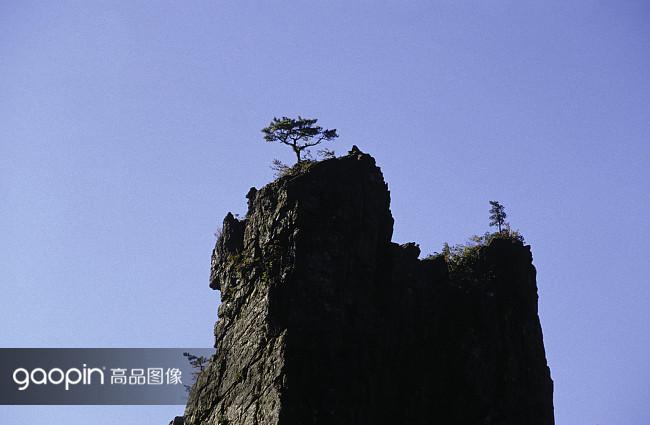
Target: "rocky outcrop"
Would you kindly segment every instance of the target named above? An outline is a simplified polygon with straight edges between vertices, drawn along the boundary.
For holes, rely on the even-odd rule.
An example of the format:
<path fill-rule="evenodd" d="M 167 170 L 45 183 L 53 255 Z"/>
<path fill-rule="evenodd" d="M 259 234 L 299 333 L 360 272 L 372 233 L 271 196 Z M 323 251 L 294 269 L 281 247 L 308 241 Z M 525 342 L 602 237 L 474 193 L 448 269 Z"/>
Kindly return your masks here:
<path fill-rule="evenodd" d="M 529 247 L 515 240 L 499 239 L 484 247 L 462 279 L 450 277 L 444 256 L 419 260 L 420 249 L 414 243 L 399 245 L 391 242 L 393 223 L 387 186 L 373 158 L 357 150 L 346 156 L 316 163 L 303 173 L 283 177 L 248 195 L 249 211 L 242 221 L 228 213 L 213 253 L 210 286 L 222 292 L 215 333 L 217 353 L 194 386 L 185 413 L 185 424 L 274 425 L 464 424 L 553 425 L 552 383 L 547 365 L 537 310 L 536 274 Z"/>

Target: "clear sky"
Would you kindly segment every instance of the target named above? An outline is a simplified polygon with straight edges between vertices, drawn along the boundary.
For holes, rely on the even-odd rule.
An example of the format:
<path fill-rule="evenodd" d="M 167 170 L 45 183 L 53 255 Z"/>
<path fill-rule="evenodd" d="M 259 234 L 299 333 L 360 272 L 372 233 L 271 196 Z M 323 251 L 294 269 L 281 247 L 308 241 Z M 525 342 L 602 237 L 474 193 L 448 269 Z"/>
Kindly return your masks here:
<path fill-rule="evenodd" d="M 647 425 L 650 421 L 650 283 L 648 278 L 650 125 L 650 3 L 646 1 L 381 1 L 218 1 L 200 2 L 0 1 L 0 288 L 0 345 L 7 347 L 156 347 L 211 346 L 219 294 L 207 288 L 213 235 L 227 211 L 244 213 L 247 188 L 264 184 L 272 178 L 271 159 L 292 160 L 291 151 L 264 143 L 260 131 L 273 116 L 302 114 L 339 129 L 340 137 L 332 147 L 342 154 L 354 144 L 375 156 L 390 186 L 397 242 L 418 241 L 425 255 L 488 229 L 488 201 L 495 198 L 505 204 L 512 226 L 521 230 L 533 249 L 540 295 L 540 313 L 555 390 L 556 421 L 560 425 Z M 56 407 L 0 407 L 3 424 L 166 424 L 183 407 Z"/>

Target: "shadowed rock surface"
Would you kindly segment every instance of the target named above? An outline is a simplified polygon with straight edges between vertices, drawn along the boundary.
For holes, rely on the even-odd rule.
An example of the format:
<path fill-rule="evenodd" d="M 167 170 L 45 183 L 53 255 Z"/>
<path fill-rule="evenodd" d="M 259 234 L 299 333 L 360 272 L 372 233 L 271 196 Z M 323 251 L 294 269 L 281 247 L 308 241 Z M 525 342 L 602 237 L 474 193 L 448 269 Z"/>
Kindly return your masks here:
<path fill-rule="evenodd" d="M 536 274 L 529 245 L 501 238 L 482 248 L 469 274 L 461 280 L 451 280 L 444 257 L 419 260 L 420 249 L 414 243 L 399 245 L 391 242 L 393 225 L 388 188 L 373 158 L 356 150 L 346 156 L 315 163 L 305 173 L 284 177 L 248 195 L 250 209 L 244 221 L 227 214 L 213 254 L 210 287 L 221 291 L 221 303 L 215 331 L 217 353 L 194 386 L 185 413 L 184 424 L 241 425 L 458 424 L 553 425 L 552 382 L 546 360 L 537 309 Z"/>

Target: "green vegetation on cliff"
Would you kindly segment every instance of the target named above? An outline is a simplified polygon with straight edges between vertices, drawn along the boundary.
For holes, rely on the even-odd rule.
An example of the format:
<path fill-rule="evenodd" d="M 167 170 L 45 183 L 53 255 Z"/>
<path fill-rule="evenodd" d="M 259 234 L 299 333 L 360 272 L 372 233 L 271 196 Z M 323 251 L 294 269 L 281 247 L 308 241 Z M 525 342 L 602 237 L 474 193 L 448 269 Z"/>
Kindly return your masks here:
<path fill-rule="evenodd" d="M 464 279 L 469 277 L 472 273 L 475 265 L 479 258 L 481 249 L 489 245 L 493 241 L 499 239 L 506 240 L 510 240 L 517 243 L 524 244 L 525 240 L 519 231 L 507 228 L 499 232 L 487 232 L 482 235 L 475 235 L 470 238 L 469 241 L 463 244 L 450 245 L 446 242 L 443 246 L 442 252 L 433 254 L 432 257 L 436 257 L 443 256 L 448 266 L 451 279 Z"/>
<path fill-rule="evenodd" d="M 450 277 L 455 280 L 462 280 L 472 278 L 475 271 L 475 265 L 480 257 L 480 253 L 483 248 L 489 245 L 495 240 L 509 240 L 523 245 L 525 242 L 523 235 L 517 230 L 511 229 L 510 224 L 505 221 L 506 215 L 504 206 L 497 201 L 490 201 L 490 226 L 498 226 L 498 232 L 487 232 L 482 235 L 475 235 L 470 237 L 469 241 L 463 244 L 450 245 L 446 242 L 443 246 L 442 252 L 433 254 L 431 257 L 443 257 L 448 266 Z"/>

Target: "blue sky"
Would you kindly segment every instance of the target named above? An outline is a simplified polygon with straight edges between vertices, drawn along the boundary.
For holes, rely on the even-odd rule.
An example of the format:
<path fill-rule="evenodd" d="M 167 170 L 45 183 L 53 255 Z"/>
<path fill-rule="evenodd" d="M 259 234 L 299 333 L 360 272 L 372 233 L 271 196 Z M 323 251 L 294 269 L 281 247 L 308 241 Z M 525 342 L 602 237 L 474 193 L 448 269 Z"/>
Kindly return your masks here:
<path fill-rule="evenodd" d="M 643 1 L 458 2 L 454 1 L 208 2 L 41 2 L 1 0 L 0 5 L 0 247 L 1 266 L 0 345 L 7 347 L 127 347 L 210 346 L 219 297 L 207 287 L 213 235 L 227 211 L 244 212 L 246 191 L 272 179 L 271 159 L 292 160 L 291 151 L 264 143 L 259 130 L 275 115 L 317 116 L 325 127 L 337 127 L 341 136 L 332 147 L 342 154 L 354 144 L 375 156 L 391 188 L 396 242 L 418 241 L 425 255 L 488 229 L 488 199 L 505 203 L 512 226 L 521 230 L 531 244 L 538 273 L 541 318 L 554 387 L 557 424 L 644 425 L 650 422 L 650 333 L 648 242 L 650 99 L 650 3 Z M 183 407 L 0 407 L 2 423 L 38 425 L 60 421 L 72 424 L 164 424 Z"/>

